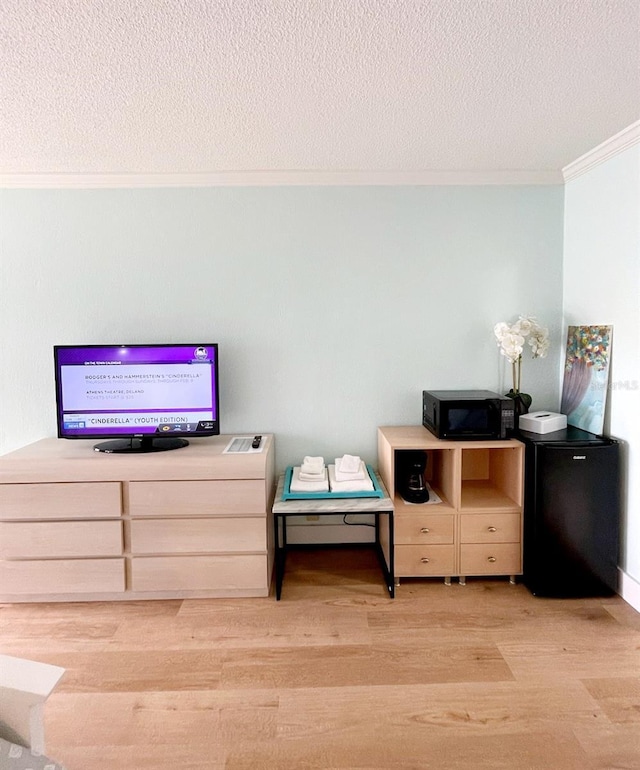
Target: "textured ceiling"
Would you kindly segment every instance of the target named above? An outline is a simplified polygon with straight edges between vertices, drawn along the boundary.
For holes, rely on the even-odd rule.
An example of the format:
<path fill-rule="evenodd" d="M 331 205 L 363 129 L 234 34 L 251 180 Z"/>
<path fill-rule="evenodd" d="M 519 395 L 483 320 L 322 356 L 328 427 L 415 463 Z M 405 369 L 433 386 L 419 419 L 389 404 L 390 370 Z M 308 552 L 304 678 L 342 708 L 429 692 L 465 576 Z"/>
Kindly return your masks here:
<path fill-rule="evenodd" d="M 116 174 L 314 171 L 415 171 L 558 170 L 640 118 L 640 0 L 233 0 L 2 0 L 0 70 L 0 171 L 4 174 Z"/>

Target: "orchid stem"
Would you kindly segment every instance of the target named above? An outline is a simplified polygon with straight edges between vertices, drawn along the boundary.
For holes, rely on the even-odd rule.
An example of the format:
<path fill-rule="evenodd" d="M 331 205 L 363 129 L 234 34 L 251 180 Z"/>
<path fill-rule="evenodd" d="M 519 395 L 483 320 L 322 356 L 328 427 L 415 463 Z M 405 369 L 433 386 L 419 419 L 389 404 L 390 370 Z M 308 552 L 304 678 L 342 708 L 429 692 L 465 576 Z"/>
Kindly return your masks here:
<path fill-rule="evenodd" d="M 520 355 L 516 361 L 512 362 L 512 371 L 513 389 L 514 393 L 519 393 L 520 388 L 521 368 L 521 361 L 522 359 Z"/>

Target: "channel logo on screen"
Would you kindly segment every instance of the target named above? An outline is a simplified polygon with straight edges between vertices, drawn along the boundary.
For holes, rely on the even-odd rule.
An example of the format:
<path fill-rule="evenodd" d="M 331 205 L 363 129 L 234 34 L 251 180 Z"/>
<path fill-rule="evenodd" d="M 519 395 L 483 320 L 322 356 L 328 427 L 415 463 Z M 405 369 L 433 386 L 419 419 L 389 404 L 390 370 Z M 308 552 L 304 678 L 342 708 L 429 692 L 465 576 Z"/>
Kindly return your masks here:
<path fill-rule="evenodd" d="M 86 427 L 85 422 L 83 421 L 70 421 L 64 420 L 64 429 L 82 429 Z"/>

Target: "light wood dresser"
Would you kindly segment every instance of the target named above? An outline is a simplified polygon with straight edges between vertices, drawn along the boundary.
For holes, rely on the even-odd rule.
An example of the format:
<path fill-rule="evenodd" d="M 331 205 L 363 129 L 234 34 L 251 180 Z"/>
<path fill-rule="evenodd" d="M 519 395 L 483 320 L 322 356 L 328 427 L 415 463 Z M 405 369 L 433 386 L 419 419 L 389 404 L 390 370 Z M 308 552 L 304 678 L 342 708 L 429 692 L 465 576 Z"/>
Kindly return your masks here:
<path fill-rule="evenodd" d="M 264 435 L 261 453 L 223 454 L 231 436 L 191 440 L 189 446 L 173 451 L 127 455 L 94 452 L 93 442 L 45 439 L 0 457 L 0 602 L 48 601 L 84 601 L 168 598 L 253 597 L 269 595 L 273 563 L 273 530 L 271 509 L 275 487 L 274 437 Z"/>
<path fill-rule="evenodd" d="M 461 441 L 439 440 L 421 425 L 378 428 L 378 458 L 379 472 L 394 502 L 395 514 L 395 574 L 397 583 L 401 577 L 443 577 L 448 584 L 454 576 L 464 583 L 467 576 L 510 576 L 513 581 L 522 571 L 524 445 L 515 439 L 490 441 Z M 397 492 L 396 473 L 397 453 L 405 450 L 425 451 L 427 460 L 425 478 L 442 502 L 435 504 L 413 504 L 405 502 Z"/>

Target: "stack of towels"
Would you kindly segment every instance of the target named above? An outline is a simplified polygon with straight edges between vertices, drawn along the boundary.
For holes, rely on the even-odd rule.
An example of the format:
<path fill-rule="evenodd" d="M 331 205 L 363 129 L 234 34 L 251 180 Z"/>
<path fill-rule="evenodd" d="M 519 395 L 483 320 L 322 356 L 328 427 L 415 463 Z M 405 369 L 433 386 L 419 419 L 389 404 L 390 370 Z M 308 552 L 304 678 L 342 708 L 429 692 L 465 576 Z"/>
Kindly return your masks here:
<path fill-rule="evenodd" d="M 341 457 L 335 459 L 335 464 L 326 466 L 323 457 L 305 456 L 300 466 L 294 466 L 290 484 L 290 491 L 299 493 L 338 492 L 352 492 L 373 491 L 374 487 L 365 464 L 360 457 L 345 454 Z"/>
<path fill-rule="evenodd" d="M 335 465 L 329 465 L 329 484 L 332 492 L 350 492 L 373 491 L 373 483 L 364 462 L 359 456 L 354 456 L 346 454 L 341 457 L 335 459 Z"/>
<path fill-rule="evenodd" d="M 329 492 L 329 484 L 327 470 L 323 457 L 305 456 L 301 465 L 293 467 L 293 472 L 290 484 L 290 490 L 293 492 Z"/>

